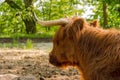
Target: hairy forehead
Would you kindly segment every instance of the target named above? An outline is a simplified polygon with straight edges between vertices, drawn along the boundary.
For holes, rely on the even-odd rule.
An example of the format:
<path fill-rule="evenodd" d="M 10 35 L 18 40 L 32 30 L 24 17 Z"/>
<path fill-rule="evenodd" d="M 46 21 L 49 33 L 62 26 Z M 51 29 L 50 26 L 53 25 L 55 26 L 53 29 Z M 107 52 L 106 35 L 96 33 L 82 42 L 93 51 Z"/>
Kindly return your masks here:
<path fill-rule="evenodd" d="M 56 32 L 53 38 L 53 42 L 55 42 L 55 41 L 60 39 L 61 36 L 62 38 L 62 32 L 64 29 L 65 28 L 61 26 L 60 28 L 59 26 L 59 28 Z"/>
<path fill-rule="evenodd" d="M 84 19 L 76 16 L 75 16 L 71 18 L 68 18 L 68 22 L 69 20 L 68 24 L 60 26 L 58 30 L 56 32 L 53 38 L 53 41 L 60 40 L 61 40 L 70 29 L 72 29 L 72 27 L 76 26 L 74 25 L 73 25 L 75 21 L 79 20 L 84 21 Z M 80 23 L 80 22 L 79 21 L 79 23 Z"/>

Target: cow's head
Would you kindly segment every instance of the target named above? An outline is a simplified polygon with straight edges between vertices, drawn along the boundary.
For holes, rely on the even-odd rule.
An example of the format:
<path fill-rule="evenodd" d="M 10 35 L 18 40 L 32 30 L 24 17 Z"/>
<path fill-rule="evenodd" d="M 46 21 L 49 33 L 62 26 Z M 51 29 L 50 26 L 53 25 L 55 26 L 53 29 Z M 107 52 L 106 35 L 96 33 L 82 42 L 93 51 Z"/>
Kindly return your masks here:
<path fill-rule="evenodd" d="M 38 20 L 38 23 L 45 26 L 48 25 L 46 26 L 51 25 L 49 26 L 56 25 L 61 25 L 61 26 L 55 34 L 53 38 L 53 48 L 49 56 L 50 57 L 49 59 L 50 63 L 58 67 L 74 66 L 77 65 L 77 61 L 76 58 L 77 56 L 75 55 L 77 48 L 76 46 L 79 39 L 81 35 L 82 34 L 83 34 L 87 26 L 89 26 L 89 24 L 87 24 L 85 19 L 81 18 L 75 16 L 75 17 L 67 19 L 69 18 L 67 18 L 58 20 L 50 21 L 46 21 L 46 22 Z M 96 25 L 91 24 L 92 27 L 93 25 L 93 27 Z"/>
<path fill-rule="evenodd" d="M 85 27 L 86 22 L 85 21 L 83 18 L 74 17 L 68 20 L 70 21 L 65 25 L 60 27 L 59 29 L 55 34 L 53 40 L 53 48 L 50 54 L 50 60 L 49 58 L 50 63 L 51 63 L 56 66 L 61 67 L 65 67 L 70 65 L 71 66 L 75 66 L 77 63 L 75 59 L 75 53 L 77 42 L 77 41 L 79 37 L 82 32 L 82 31 Z"/>

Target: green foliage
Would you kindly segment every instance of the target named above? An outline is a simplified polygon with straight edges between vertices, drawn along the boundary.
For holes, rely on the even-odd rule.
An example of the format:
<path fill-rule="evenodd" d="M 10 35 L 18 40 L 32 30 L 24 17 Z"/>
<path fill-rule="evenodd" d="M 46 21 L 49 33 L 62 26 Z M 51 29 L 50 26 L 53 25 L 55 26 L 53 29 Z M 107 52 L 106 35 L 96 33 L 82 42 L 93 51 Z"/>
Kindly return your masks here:
<path fill-rule="evenodd" d="M 50 20 L 54 19 L 63 18 L 67 15 L 68 16 L 73 16 L 76 12 L 80 13 L 78 14 L 81 15 L 83 11 L 84 10 L 77 10 L 77 6 L 79 3 L 79 1 L 77 0 L 51 0 L 49 1 L 41 1 L 37 7 L 41 7 L 40 8 L 37 14 L 39 15 L 40 13 L 41 18 L 44 20 Z"/>
<path fill-rule="evenodd" d="M 2 3 L 4 4 L 0 4 L 3 6 L 0 6 L 0 13 L 1 11 L 2 15 L 0 15 L 0 26 L 1 30 L 0 28 L 0 33 L 9 34 L 17 33 L 21 32 L 25 32 L 25 27 L 20 16 L 20 15 L 17 14 L 21 13 L 19 11 L 17 12 L 7 5 L 7 3 Z"/>
<path fill-rule="evenodd" d="M 21 38 L 51 38 L 54 34 L 56 31 L 58 27 L 55 27 L 50 30 L 51 31 L 45 31 L 47 30 L 43 27 L 41 27 L 37 26 L 38 32 L 39 33 L 33 34 L 26 34 L 22 33 L 10 34 L 0 34 L 0 38 L 4 38 L 4 37 L 8 38 L 12 38 L 16 40 L 20 39 Z"/>
<path fill-rule="evenodd" d="M 31 38 L 38 37 L 52 37 L 52 36 L 57 29 L 56 27 L 43 27 L 37 24 L 37 33 L 35 34 L 26 34 L 26 26 L 24 22 L 24 20 L 32 20 L 31 17 L 32 17 L 31 12 L 34 11 L 35 11 L 38 17 L 42 20 L 52 20 L 56 19 L 63 18 L 66 16 L 72 16 L 77 12 L 81 17 L 83 13 L 84 13 L 86 9 L 84 8 L 78 8 L 81 6 L 86 6 L 84 5 L 93 6 L 96 8 L 92 11 L 96 14 L 90 16 L 89 20 L 98 19 L 100 20 L 101 26 L 103 26 L 103 19 L 104 21 L 103 14 L 103 3 L 106 3 L 107 5 L 108 27 L 107 25 L 108 29 L 110 27 L 120 28 L 120 1 L 118 0 L 83 0 L 34 0 L 33 4 L 37 2 L 38 3 L 34 8 L 32 5 L 28 7 L 26 7 L 25 2 L 27 0 L 11 0 L 9 1 L 13 1 L 11 6 L 6 3 L 8 2 L 4 2 L 0 4 L 0 37 L 10 37 L 14 38 L 25 37 Z"/>
<path fill-rule="evenodd" d="M 105 28 L 119 28 L 120 30 L 120 3 L 119 5 L 120 1 L 118 0 L 113 1 L 111 0 L 99 0 L 95 1 L 91 0 L 92 2 L 90 4 L 95 6 L 97 8 L 92 11 L 96 14 L 92 15 L 91 14 L 91 19 L 99 19 L 101 26 Z M 107 17 L 108 23 L 107 27 L 104 27 L 103 25 L 104 21 L 103 23 L 104 19 L 103 14 L 103 3 L 106 3 L 107 5 Z"/>
<path fill-rule="evenodd" d="M 0 7 L 0 11 L 2 14 L 0 16 L 0 34 L 1 32 L 0 36 L 6 35 L 11 36 L 11 35 L 15 37 L 17 36 L 15 35 L 21 36 L 21 34 L 27 35 L 26 34 L 26 25 L 25 25 L 23 20 L 25 19 L 30 20 L 31 18 L 31 11 L 35 10 L 34 9 L 33 6 L 27 7 L 27 9 L 24 2 L 26 1 L 22 0 L 10 0 L 12 1 L 12 5 L 8 5 L 7 2 L 2 3 Z M 40 19 L 45 20 L 51 20 L 60 18 L 64 18 L 66 15 L 69 16 L 74 15 L 74 13 L 78 12 L 80 14 L 84 11 L 82 10 L 78 10 L 76 9 L 76 5 L 77 5 L 79 1 L 75 0 L 56 0 L 58 1 L 54 0 L 50 0 L 45 1 L 41 1 L 37 6 L 36 8 L 40 7 L 39 8 L 39 10 L 36 10 L 37 15 L 40 16 Z M 51 30 L 50 28 L 46 27 L 44 29 L 39 26 L 38 30 L 37 28 L 38 33 L 41 32 L 43 33 L 41 37 L 45 37 L 50 35 L 50 37 L 53 33 L 52 31 L 46 32 L 45 31 L 49 30 L 47 29 Z M 44 32 L 39 30 L 45 30 Z"/>

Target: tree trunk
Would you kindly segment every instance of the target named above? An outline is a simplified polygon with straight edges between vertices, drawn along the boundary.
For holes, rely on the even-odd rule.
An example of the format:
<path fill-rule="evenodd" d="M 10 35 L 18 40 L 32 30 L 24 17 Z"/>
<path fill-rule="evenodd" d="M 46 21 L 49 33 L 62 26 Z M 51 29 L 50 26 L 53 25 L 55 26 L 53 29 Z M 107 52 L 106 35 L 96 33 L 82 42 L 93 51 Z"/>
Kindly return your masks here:
<path fill-rule="evenodd" d="M 52 0 L 50 0 L 50 4 L 49 8 L 48 19 L 49 21 L 51 18 L 51 12 Z M 50 31 L 50 27 L 47 27 L 47 31 Z"/>
<path fill-rule="evenodd" d="M 30 19 L 25 18 L 27 19 L 23 19 L 24 22 L 26 26 L 26 30 L 27 34 L 34 33 L 36 33 L 36 26 L 33 16 L 31 16 L 30 17 Z M 26 10 L 27 10 L 28 7 L 32 6 L 32 4 L 33 0 L 24 0 L 24 2 Z M 31 15 L 32 15 L 32 10 L 28 10 L 28 12 L 31 12 Z"/>
<path fill-rule="evenodd" d="M 26 18 L 22 18 L 23 22 L 25 23 L 26 29 L 26 33 L 28 34 L 32 33 L 36 33 L 36 25 L 34 19 L 34 18 L 35 17 L 31 16 L 28 17 L 31 19 Z M 16 4 L 13 0 L 5 0 L 6 3 L 7 1 L 7 3 L 10 7 L 15 9 L 18 10 L 22 11 L 22 8 Z M 27 10 L 27 8 L 31 6 L 33 1 L 34 0 L 24 0 L 25 7 L 27 11 L 28 13 L 31 12 L 31 14 L 32 16 L 32 9 L 31 11 L 29 10 Z"/>
<path fill-rule="evenodd" d="M 107 5 L 104 1 L 103 4 L 103 16 L 104 20 L 103 25 L 106 29 L 108 27 L 107 14 Z"/>
<path fill-rule="evenodd" d="M 23 20 L 25 24 L 26 28 L 26 30 L 27 34 L 36 33 L 36 25 L 34 20 L 33 19 L 29 20 L 25 19 L 26 20 Z"/>

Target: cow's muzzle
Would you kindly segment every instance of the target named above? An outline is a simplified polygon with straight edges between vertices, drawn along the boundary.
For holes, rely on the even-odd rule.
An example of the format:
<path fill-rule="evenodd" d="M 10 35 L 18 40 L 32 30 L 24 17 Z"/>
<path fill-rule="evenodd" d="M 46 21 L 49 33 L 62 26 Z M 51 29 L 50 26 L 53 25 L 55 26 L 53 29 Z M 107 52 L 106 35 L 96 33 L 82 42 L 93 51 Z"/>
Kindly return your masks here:
<path fill-rule="evenodd" d="M 60 67 L 62 65 L 55 56 L 54 56 L 50 54 L 49 57 L 49 62 L 55 66 Z"/>

